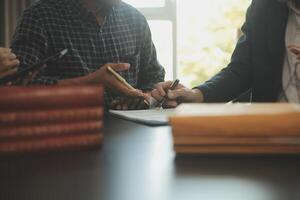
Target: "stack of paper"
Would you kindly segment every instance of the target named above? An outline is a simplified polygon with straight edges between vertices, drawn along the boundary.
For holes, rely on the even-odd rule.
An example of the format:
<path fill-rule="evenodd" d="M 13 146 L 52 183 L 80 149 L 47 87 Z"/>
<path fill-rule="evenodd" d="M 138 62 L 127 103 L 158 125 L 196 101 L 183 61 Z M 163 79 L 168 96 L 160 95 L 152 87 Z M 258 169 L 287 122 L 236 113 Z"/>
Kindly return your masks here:
<path fill-rule="evenodd" d="M 261 153 L 266 154 L 270 153 L 283 154 L 287 153 L 292 154 L 300 153 L 300 106 L 292 104 L 186 104 L 179 107 L 170 119 L 173 132 L 175 151 L 178 153 L 239 153 Z"/>
<path fill-rule="evenodd" d="M 162 109 L 156 108 L 158 109 L 140 110 L 134 110 L 124 111 L 114 110 L 110 110 L 110 114 L 111 114 L 117 117 L 131 121 L 147 125 L 154 126 L 161 126 L 168 125 L 169 123 L 169 118 L 175 111 L 175 109 Z"/>

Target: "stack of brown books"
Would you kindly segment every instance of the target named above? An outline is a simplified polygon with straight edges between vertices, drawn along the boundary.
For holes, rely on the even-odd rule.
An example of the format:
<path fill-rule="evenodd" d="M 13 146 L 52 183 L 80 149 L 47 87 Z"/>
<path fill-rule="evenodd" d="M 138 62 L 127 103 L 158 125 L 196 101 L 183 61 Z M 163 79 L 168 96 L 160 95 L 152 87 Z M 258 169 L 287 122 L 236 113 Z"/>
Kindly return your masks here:
<path fill-rule="evenodd" d="M 178 153 L 185 153 L 208 154 L 212 153 L 223 154 L 300 154 L 300 106 L 293 104 L 279 104 L 273 104 L 188 104 L 180 106 L 169 120 L 172 126 L 175 151 Z"/>
<path fill-rule="evenodd" d="M 22 153 L 36 151 L 48 151 L 66 149 L 98 147 L 102 142 L 103 137 L 102 133 L 104 108 L 103 110 L 103 88 L 100 86 L 45 86 L 41 87 L 0 87 L 0 154 Z"/>

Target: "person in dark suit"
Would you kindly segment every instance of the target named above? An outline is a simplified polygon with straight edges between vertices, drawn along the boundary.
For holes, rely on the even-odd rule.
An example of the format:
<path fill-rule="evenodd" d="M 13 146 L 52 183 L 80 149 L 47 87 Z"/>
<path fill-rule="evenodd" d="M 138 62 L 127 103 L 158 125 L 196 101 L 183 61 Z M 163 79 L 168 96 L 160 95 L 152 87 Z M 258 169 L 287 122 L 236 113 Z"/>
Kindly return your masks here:
<path fill-rule="evenodd" d="M 279 101 L 300 103 L 300 67 L 299 63 L 300 27 L 300 0 L 253 0 L 246 14 L 246 20 L 242 28 L 244 34 L 239 40 L 233 53 L 231 61 L 229 65 L 205 83 L 192 89 L 180 85 L 173 91 L 168 92 L 169 100 L 168 107 L 175 107 L 181 102 L 228 102 L 234 100 L 247 91 L 252 91 L 252 102 L 277 102 Z M 158 83 L 152 93 L 153 97 L 159 100 L 166 94 L 171 82 Z"/>
<path fill-rule="evenodd" d="M 20 63 L 15 54 L 11 52 L 11 49 L 3 48 L 0 47 L 0 78 L 16 73 L 18 69 L 18 67 Z"/>

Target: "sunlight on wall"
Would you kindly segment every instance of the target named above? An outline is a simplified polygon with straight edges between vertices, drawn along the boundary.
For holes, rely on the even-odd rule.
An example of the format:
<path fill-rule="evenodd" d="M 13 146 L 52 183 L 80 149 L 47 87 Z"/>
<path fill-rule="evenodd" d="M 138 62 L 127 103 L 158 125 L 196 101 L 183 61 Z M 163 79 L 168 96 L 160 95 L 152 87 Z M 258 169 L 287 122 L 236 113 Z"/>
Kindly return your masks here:
<path fill-rule="evenodd" d="M 135 6 L 136 7 L 163 7 L 165 4 L 165 0 L 124 0 L 124 2 L 130 3 L 130 4 Z"/>
<path fill-rule="evenodd" d="M 149 25 L 152 31 L 152 38 L 157 50 L 158 59 L 162 66 L 164 66 L 166 71 L 166 75 L 165 80 L 169 80 L 173 79 L 173 52 L 172 54 L 173 48 L 172 28 L 172 24 L 171 21 L 161 20 L 149 20 Z"/>
<path fill-rule="evenodd" d="M 251 0 L 212 0 L 208 1 L 200 0 L 177 0 L 178 8 L 177 12 L 178 20 L 178 45 L 179 77 L 184 84 L 191 87 L 199 84 L 210 78 L 222 68 L 226 66 L 230 60 L 231 55 L 237 41 L 239 31 L 244 21 L 245 12 Z"/>
<path fill-rule="evenodd" d="M 155 12 L 156 7 L 163 7 L 167 2 L 176 1 L 177 5 L 177 39 L 178 55 L 177 59 L 178 63 L 177 70 L 177 75 L 183 84 L 190 87 L 200 84 L 208 79 L 228 64 L 238 38 L 242 24 L 244 23 L 246 10 L 252 0 L 164 0 L 163 0 L 124 0 L 136 7 L 151 7 Z M 167 73 L 166 80 L 172 79 L 174 67 L 173 62 L 173 55 L 172 28 L 172 21 L 159 20 L 160 16 L 156 15 L 156 20 L 149 21 L 154 43 L 157 49 L 158 57 L 160 61 L 165 68 Z"/>

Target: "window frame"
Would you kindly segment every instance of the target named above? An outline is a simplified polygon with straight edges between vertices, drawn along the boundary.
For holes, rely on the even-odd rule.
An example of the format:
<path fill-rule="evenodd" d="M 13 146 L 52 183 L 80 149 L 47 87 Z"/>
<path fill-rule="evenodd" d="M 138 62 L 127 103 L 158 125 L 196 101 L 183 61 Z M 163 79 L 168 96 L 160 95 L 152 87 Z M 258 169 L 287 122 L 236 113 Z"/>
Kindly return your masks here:
<path fill-rule="evenodd" d="M 140 7 L 136 8 L 148 19 L 146 20 L 166 20 L 171 21 L 172 25 L 173 52 L 172 51 L 173 57 L 172 62 L 173 64 L 172 69 L 173 73 L 172 74 L 172 78 L 174 79 L 178 77 L 178 49 L 177 24 L 177 0 L 165 0 L 165 5 L 162 7 Z"/>

